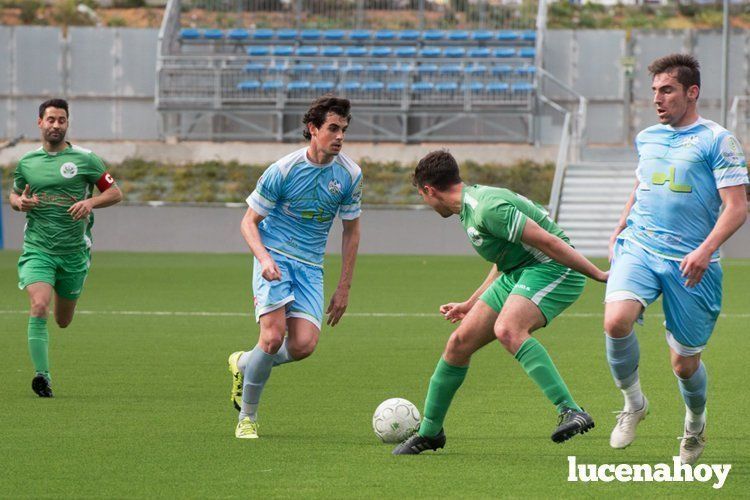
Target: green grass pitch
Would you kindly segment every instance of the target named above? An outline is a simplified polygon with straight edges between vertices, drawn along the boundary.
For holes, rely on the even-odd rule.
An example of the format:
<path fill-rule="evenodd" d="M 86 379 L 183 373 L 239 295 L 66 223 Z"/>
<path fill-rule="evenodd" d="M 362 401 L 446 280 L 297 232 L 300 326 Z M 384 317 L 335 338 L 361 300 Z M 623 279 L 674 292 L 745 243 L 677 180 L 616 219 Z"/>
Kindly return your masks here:
<path fill-rule="evenodd" d="M 722 490 L 713 490 L 710 483 L 567 483 L 567 455 L 575 455 L 580 463 L 671 463 L 682 430 L 683 404 L 669 365 L 659 303 L 651 307 L 640 330 L 642 384 L 653 409 L 634 444 L 626 450 L 610 450 L 607 439 L 622 399 L 612 382 L 605 358 L 602 328 L 602 285 L 590 282 L 582 299 L 539 335 L 577 399 L 597 419 L 594 431 L 558 446 L 548 438 L 556 423 L 555 410 L 498 343 L 478 353 L 446 419 L 447 449 L 417 457 L 393 457 L 390 445 L 379 444 L 371 429 L 371 412 L 387 397 L 405 397 L 422 409 L 427 383 L 452 327 L 437 314 L 439 304 L 467 297 L 484 278 L 489 266 L 476 257 L 359 256 L 348 314 L 337 328 L 324 328 L 316 354 L 307 360 L 275 369 L 262 399 L 259 441 L 242 441 L 233 437 L 237 414 L 229 402 L 228 353 L 255 345 L 258 329 L 251 316 L 251 258 L 246 255 L 147 254 L 97 253 L 74 323 L 66 330 L 50 325 L 54 400 L 40 400 L 30 390 L 32 371 L 26 344 L 27 296 L 16 289 L 16 252 L 0 252 L 0 326 L 0 392 L 0 497 L 54 498 L 67 497 L 336 497 L 597 497 L 613 495 L 696 497 L 747 495 L 750 460 L 747 390 L 748 317 L 746 290 L 750 277 L 750 262 L 725 261 L 724 314 L 704 355 L 709 373 L 709 439 L 703 462 L 734 465 Z M 333 256 L 326 264 L 327 299 L 338 279 L 340 260 Z"/>

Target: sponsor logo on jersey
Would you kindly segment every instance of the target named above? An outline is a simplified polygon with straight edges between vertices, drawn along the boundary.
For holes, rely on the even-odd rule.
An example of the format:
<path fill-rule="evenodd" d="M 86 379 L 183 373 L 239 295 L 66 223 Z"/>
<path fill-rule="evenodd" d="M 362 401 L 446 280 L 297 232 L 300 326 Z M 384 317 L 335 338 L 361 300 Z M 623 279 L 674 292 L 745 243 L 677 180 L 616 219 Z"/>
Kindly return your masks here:
<path fill-rule="evenodd" d="M 78 169 L 74 163 L 70 162 L 65 162 L 67 163 L 62 164 L 60 168 L 60 173 L 64 178 L 69 179 L 74 177 L 77 175 Z"/>
<path fill-rule="evenodd" d="M 697 145 L 699 141 L 699 137 L 696 135 L 692 135 L 684 138 L 680 146 L 688 148 Z"/>
<path fill-rule="evenodd" d="M 467 233 L 472 244 L 476 246 L 481 246 L 483 242 L 483 239 L 477 229 L 473 227 L 469 227 L 468 229 L 467 227 Z"/>
<path fill-rule="evenodd" d="M 741 165 L 745 161 L 745 156 L 743 151 L 737 140 L 732 136 L 727 136 L 723 139 L 720 150 L 722 157 L 728 162 L 732 164 L 737 164 Z"/>
<path fill-rule="evenodd" d="M 342 192 L 342 184 L 334 179 L 333 179 L 329 182 L 328 187 L 328 189 L 331 194 L 336 195 L 341 194 Z"/>

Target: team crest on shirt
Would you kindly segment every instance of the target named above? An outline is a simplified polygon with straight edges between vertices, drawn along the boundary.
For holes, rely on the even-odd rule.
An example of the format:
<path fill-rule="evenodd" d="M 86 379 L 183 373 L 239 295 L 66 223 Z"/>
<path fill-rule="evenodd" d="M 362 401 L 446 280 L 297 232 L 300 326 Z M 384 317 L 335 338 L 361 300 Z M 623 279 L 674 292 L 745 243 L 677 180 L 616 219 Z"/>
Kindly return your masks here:
<path fill-rule="evenodd" d="M 683 147 L 689 148 L 697 145 L 699 141 L 699 137 L 696 135 L 692 135 L 684 138 L 680 146 Z"/>
<path fill-rule="evenodd" d="M 473 227 L 469 227 L 468 229 L 467 227 L 467 233 L 472 244 L 476 246 L 481 246 L 483 242 L 483 239 L 477 229 Z"/>
<path fill-rule="evenodd" d="M 342 184 L 333 178 L 328 184 L 328 188 L 329 192 L 333 195 L 337 195 L 342 193 Z"/>
<path fill-rule="evenodd" d="M 76 175 L 78 170 L 75 164 L 71 162 L 65 162 L 60 168 L 60 173 L 64 178 L 68 179 L 72 178 Z"/>

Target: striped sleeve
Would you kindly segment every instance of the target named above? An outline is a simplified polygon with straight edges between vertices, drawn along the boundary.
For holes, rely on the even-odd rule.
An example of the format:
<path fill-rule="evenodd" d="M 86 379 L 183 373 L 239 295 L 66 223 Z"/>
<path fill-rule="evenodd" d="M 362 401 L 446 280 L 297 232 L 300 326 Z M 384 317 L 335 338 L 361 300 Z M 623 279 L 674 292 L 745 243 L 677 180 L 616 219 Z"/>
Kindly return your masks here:
<path fill-rule="evenodd" d="M 265 217 L 275 208 L 277 201 L 282 197 L 283 181 L 283 177 L 278 167 L 275 163 L 265 171 L 258 181 L 255 189 L 246 200 L 249 207 L 259 214 Z"/>
<path fill-rule="evenodd" d="M 359 218 L 361 214 L 361 201 L 363 186 L 362 175 L 360 173 L 353 183 L 345 198 L 343 199 L 339 208 L 339 217 L 343 220 L 353 220 Z"/>
<path fill-rule="evenodd" d="M 483 224 L 490 233 L 500 238 L 513 243 L 519 243 L 525 226 L 528 219 L 527 216 L 517 209 L 511 203 L 499 203 L 490 206 L 485 209 L 482 214 Z"/>
<path fill-rule="evenodd" d="M 737 139 L 729 133 L 725 133 L 720 135 L 714 143 L 710 153 L 709 164 L 711 165 L 716 183 L 717 189 L 733 186 L 747 184 L 748 180 L 747 166 L 744 152 L 741 145 Z"/>

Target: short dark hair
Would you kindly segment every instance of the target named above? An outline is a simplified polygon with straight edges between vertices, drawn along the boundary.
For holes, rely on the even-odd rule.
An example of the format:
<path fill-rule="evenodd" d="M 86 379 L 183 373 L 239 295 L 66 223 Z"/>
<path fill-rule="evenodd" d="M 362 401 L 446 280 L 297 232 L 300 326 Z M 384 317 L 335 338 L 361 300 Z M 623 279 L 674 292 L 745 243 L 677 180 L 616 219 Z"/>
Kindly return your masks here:
<path fill-rule="evenodd" d="M 412 176 L 412 184 L 419 189 L 423 189 L 425 185 L 429 185 L 440 191 L 444 191 L 454 185 L 462 182 L 457 161 L 447 150 L 434 151 L 429 153 L 419 161 Z"/>
<path fill-rule="evenodd" d="M 44 101 L 39 107 L 39 118 L 43 118 L 45 111 L 48 107 L 52 107 L 65 110 L 67 116 L 69 117 L 69 110 L 67 101 L 63 99 L 59 98 L 55 98 Z"/>
<path fill-rule="evenodd" d="M 674 53 L 655 60 L 647 67 L 653 79 L 657 74 L 669 73 L 676 70 L 676 78 L 685 90 L 694 85 L 700 87 L 700 65 L 697 59 L 691 55 L 687 54 Z"/>
<path fill-rule="evenodd" d="M 326 94 L 316 99 L 305 114 L 302 121 L 304 125 L 303 134 L 304 138 L 308 140 L 312 137 L 307 127 L 308 123 L 312 123 L 315 127 L 319 128 L 324 124 L 329 113 L 334 113 L 346 119 L 348 124 L 351 120 L 350 110 L 351 106 L 349 99 L 339 98 L 331 94 Z"/>

